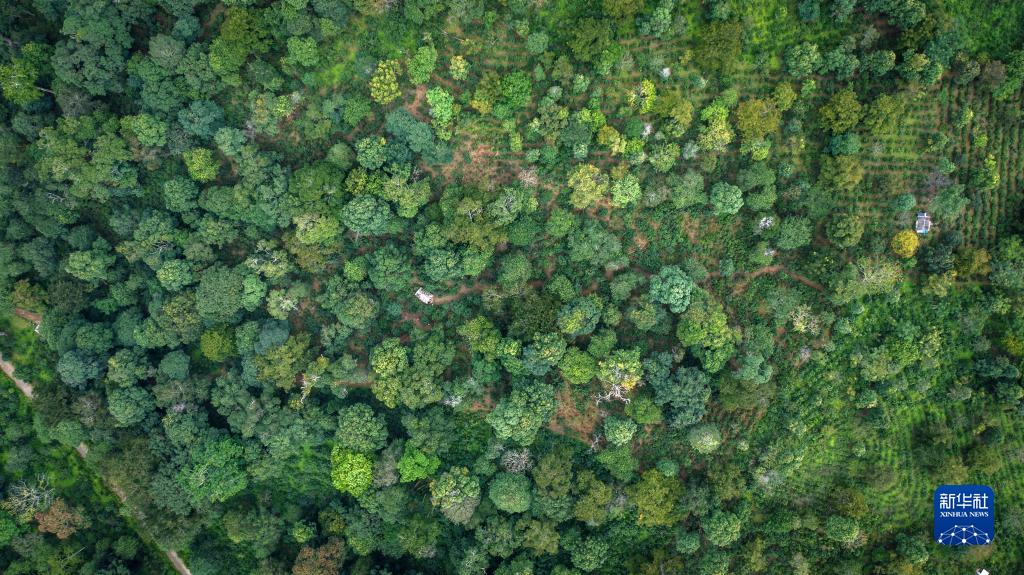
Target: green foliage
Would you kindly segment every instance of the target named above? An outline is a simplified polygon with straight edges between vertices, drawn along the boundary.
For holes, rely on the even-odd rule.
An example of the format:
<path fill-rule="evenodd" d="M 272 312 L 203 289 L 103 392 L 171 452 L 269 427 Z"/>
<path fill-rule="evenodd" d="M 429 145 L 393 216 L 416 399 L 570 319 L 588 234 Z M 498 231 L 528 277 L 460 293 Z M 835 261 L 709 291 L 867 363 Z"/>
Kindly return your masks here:
<path fill-rule="evenodd" d="M 714 545 L 720 547 L 725 547 L 729 546 L 739 539 L 742 531 L 743 525 L 742 521 L 739 516 L 732 512 L 720 510 L 717 510 L 703 520 L 701 526 L 708 541 Z"/>
<path fill-rule="evenodd" d="M 202 275 L 196 293 L 196 310 L 201 318 L 210 323 L 230 323 L 241 307 L 242 285 L 242 276 L 235 271 L 224 267 L 217 267 L 206 270 Z"/>
<path fill-rule="evenodd" d="M 18 526 L 13 517 L 5 511 L 0 511 L 0 545 L 7 546 L 15 537 L 19 535 L 19 531 Z"/>
<path fill-rule="evenodd" d="M 206 504 L 224 502 L 243 491 L 248 486 L 248 475 L 242 467 L 242 447 L 232 440 L 226 438 L 215 440 L 209 438 L 192 451 L 190 464 L 179 473 L 178 480 L 194 506 L 198 507 Z"/>
<path fill-rule="evenodd" d="M 821 56 L 817 46 L 818 45 L 808 42 L 794 45 L 787 48 L 785 57 L 787 69 L 789 73 L 798 79 L 806 77 L 812 74 L 818 68 L 821 63 Z"/>
<path fill-rule="evenodd" d="M 570 204 L 577 209 L 585 209 L 601 199 L 606 195 L 609 189 L 609 179 L 607 175 L 601 172 L 599 168 L 589 164 L 582 164 L 575 167 L 569 177 L 568 184 L 571 189 Z"/>
<path fill-rule="evenodd" d="M 837 134 L 847 132 L 857 125 L 862 116 L 862 106 L 853 91 L 849 89 L 844 89 L 835 94 L 820 108 L 819 112 L 822 124 L 831 131 Z"/>
<path fill-rule="evenodd" d="M 127 427 L 137 424 L 144 420 L 148 414 L 152 412 L 155 406 L 151 395 L 144 389 L 135 387 L 124 389 L 116 389 L 111 391 L 108 396 L 108 410 L 117 422 L 118 426 Z"/>
<path fill-rule="evenodd" d="M 893 128 L 898 126 L 904 121 L 907 108 L 905 100 L 899 97 L 883 94 L 871 103 L 864 116 L 864 125 L 873 135 L 881 135 L 891 132 Z"/>
<path fill-rule="evenodd" d="M 22 48 L 23 57 L 13 59 L 10 63 L 0 66 L 0 90 L 5 98 L 15 105 L 23 106 L 32 103 L 43 96 L 43 92 L 37 85 L 39 79 L 42 62 L 32 54 L 38 50 L 33 50 L 41 47 L 37 44 L 28 44 Z"/>
<path fill-rule="evenodd" d="M 559 364 L 567 350 L 565 341 L 560 334 L 553 333 L 537 335 L 533 343 L 523 348 L 522 356 L 524 369 L 533 375 L 540 376 L 547 374 L 550 369 Z M 584 366 L 573 367 L 575 373 Z M 574 361 L 586 361 L 574 358 Z"/>
<path fill-rule="evenodd" d="M 365 453 L 376 451 L 384 447 L 388 436 L 384 418 L 378 414 L 368 405 L 360 403 L 346 408 L 340 412 L 336 434 L 336 445 L 349 451 Z"/>
<path fill-rule="evenodd" d="M 511 441 L 520 445 L 528 446 L 535 441 L 538 431 L 549 419 L 555 408 L 554 390 L 544 384 L 536 383 L 530 386 L 516 385 L 509 395 L 505 396 L 487 416 L 487 421 L 494 429 L 495 434 L 498 438 Z"/>
<path fill-rule="evenodd" d="M 673 142 L 670 142 L 653 148 L 648 158 L 651 165 L 658 173 L 669 173 L 676 164 L 681 153 L 681 149 L 679 145 Z"/>
<path fill-rule="evenodd" d="M 430 113 L 438 138 L 442 140 L 449 140 L 451 137 L 451 127 L 458 110 L 458 108 L 453 97 L 448 91 L 443 88 L 435 86 L 429 89 L 426 95 L 427 101 L 430 107 Z"/>
<path fill-rule="evenodd" d="M 724 152 L 734 138 L 734 134 L 728 122 L 729 109 L 720 103 L 713 103 L 702 110 L 700 116 L 702 123 L 700 127 L 697 142 L 701 149 L 710 152 Z"/>
<path fill-rule="evenodd" d="M 635 203 L 641 198 L 641 190 L 640 183 L 637 177 L 631 174 L 626 174 L 623 178 L 616 180 L 611 187 L 611 201 L 613 206 L 618 207 L 624 207 Z"/>
<path fill-rule="evenodd" d="M 394 216 L 388 204 L 372 196 L 361 194 L 346 204 L 341 211 L 341 222 L 349 229 L 359 235 L 380 235 L 386 233 L 391 227 L 394 221 Z"/>
<path fill-rule="evenodd" d="M 532 55 L 539 55 L 543 53 L 547 50 L 549 43 L 549 35 L 542 31 L 540 32 L 534 32 L 528 35 L 525 46 L 528 52 Z"/>
<path fill-rule="evenodd" d="M 337 444 L 331 451 L 331 482 L 334 487 L 343 493 L 347 493 L 357 497 L 363 494 L 370 486 L 373 480 L 373 462 L 367 455 L 350 451 Z"/>
<path fill-rule="evenodd" d="M 575 337 L 591 333 L 597 326 L 602 308 L 600 300 L 593 296 L 576 298 L 565 304 L 559 312 L 557 319 L 558 327 L 562 332 L 570 337 Z"/>
<path fill-rule="evenodd" d="M 838 246 L 846 248 L 852 247 L 858 244 L 864 232 L 864 224 L 861 218 L 854 214 L 849 214 L 837 213 L 832 216 L 827 229 L 827 233 L 830 240 Z"/>
<path fill-rule="evenodd" d="M 226 12 L 225 20 L 221 25 L 217 36 L 210 45 L 209 64 L 212 70 L 220 76 L 224 82 L 230 85 L 238 85 L 242 82 L 239 74 L 246 61 L 251 55 L 265 53 L 269 48 L 269 43 L 266 38 L 265 28 L 258 13 L 244 8 L 234 7 Z"/>
<path fill-rule="evenodd" d="M 375 170 L 381 167 L 386 160 L 385 150 L 385 146 L 387 142 L 383 137 L 367 137 L 360 140 L 356 143 L 357 160 L 361 166 L 369 170 Z"/>
<path fill-rule="evenodd" d="M 715 21 L 701 28 L 694 51 L 695 59 L 707 73 L 729 73 L 737 66 L 742 46 L 743 27 L 739 22 L 733 21 L 727 22 Z"/>
<path fill-rule="evenodd" d="M 781 114 L 775 104 L 769 101 L 757 98 L 743 100 L 738 106 L 735 112 L 737 129 L 744 141 L 754 141 L 759 140 L 777 131 L 781 117 Z"/>
<path fill-rule="evenodd" d="M 602 451 L 597 455 L 596 460 L 618 481 L 626 483 L 631 481 L 639 466 L 638 462 L 631 452 L 628 446 L 620 446 L 616 447 L 611 447 Z"/>
<path fill-rule="evenodd" d="M 710 193 L 710 202 L 713 208 L 715 215 L 733 215 L 739 212 L 743 204 L 742 190 L 739 187 L 725 182 L 717 182 L 712 187 Z"/>
<path fill-rule="evenodd" d="M 1010 290 L 1024 290 L 1024 244 L 1018 236 L 1012 236 L 1001 241 L 993 255 L 991 279 L 994 285 Z"/>
<path fill-rule="evenodd" d="M 828 190 L 838 193 L 850 192 L 860 184 L 864 176 L 865 170 L 859 159 L 854 156 L 824 156 L 822 160 L 821 170 L 818 181 Z"/>
<path fill-rule="evenodd" d="M 400 68 L 399 62 L 392 60 L 381 60 L 378 64 L 369 84 L 370 94 L 373 100 L 384 107 L 397 99 L 400 94 L 398 86 L 398 75 Z"/>
<path fill-rule="evenodd" d="M 839 543 L 849 545 L 856 541 L 860 533 L 860 529 L 856 522 L 852 519 L 845 517 L 834 515 L 828 518 L 825 525 L 825 533 L 828 538 Z"/>
<path fill-rule="evenodd" d="M 708 454 L 717 450 L 721 443 L 722 439 L 721 434 L 714 424 L 701 424 L 690 429 L 687 435 L 687 439 L 693 449 L 699 453 L 704 454 Z"/>
<path fill-rule="evenodd" d="M 778 231 L 777 244 L 780 249 L 787 250 L 794 250 L 809 245 L 812 238 L 812 228 L 810 222 L 805 218 L 786 218 L 779 224 Z"/>
<path fill-rule="evenodd" d="M 424 45 L 419 47 L 407 63 L 406 70 L 409 77 L 413 84 L 424 84 L 429 80 L 435 68 L 438 54 L 436 49 L 432 46 L 428 45 Z M 383 104 L 383 102 L 375 96 L 374 99 Z"/>
<path fill-rule="evenodd" d="M 607 386 L 618 386 L 629 390 L 639 384 L 643 375 L 643 370 L 640 359 L 640 350 L 635 348 L 627 350 L 616 350 L 608 357 L 599 361 L 598 366 L 597 378 Z"/>
<path fill-rule="evenodd" d="M 286 58 L 289 62 L 299 66 L 308 67 L 313 67 L 317 65 L 319 61 L 319 56 L 315 39 L 307 37 L 303 38 L 296 37 L 292 37 L 287 39 L 287 46 L 288 54 Z"/>
<path fill-rule="evenodd" d="M 604 423 L 605 436 L 611 445 L 616 446 L 628 445 L 632 440 L 637 430 L 637 425 L 632 420 L 616 417 L 609 417 Z"/>
<path fill-rule="evenodd" d="M 429 477 L 437 471 L 441 462 L 440 458 L 434 455 L 429 455 L 415 448 L 407 446 L 398 462 L 398 470 L 400 475 L 400 479 L 403 483 L 415 481 Z"/>
<path fill-rule="evenodd" d="M 572 31 L 572 36 L 568 44 L 574 56 L 582 62 L 591 62 L 601 54 L 611 43 L 611 30 L 607 21 L 590 18 L 585 18 L 577 21 Z"/>
<path fill-rule="evenodd" d="M 643 526 L 671 526 L 679 519 L 675 501 L 679 498 L 681 491 L 681 486 L 678 480 L 673 476 L 669 476 L 654 470 L 648 470 L 642 475 L 642 479 L 632 487 L 629 494 L 637 509 L 637 524 Z"/>
<path fill-rule="evenodd" d="M 457 524 L 464 524 L 469 521 L 480 501 L 481 492 L 479 480 L 470 474 L 466 467 L 455 467 L 443 473 L 430 483 L 430 495 L 433 506 L 438 508 L 445 517 L 450 521 Z"/>
<path fill-rule="evenodd" d="M 141 114 L 136 116 L 125 116 L 121 121 L 125 130 L 138 139 L 139 143 L 145 146 L 150 146 L 154 147 L 163 146 L 167 140 L 167 125 L 149 114 Z"/>
<path fill-rule="evenodd" d="M 488 495 L 490 499 L 498 509 L 507 513 L 522 513 L 530 509 L 531 497 L 530 482 L 529 478 L 521 474 L 501 472 L 492 479 L 489 486 Z"/>
<path fill-rule="evenodd" d="M 26 2 L 5 14 L 0 75 L 0 352 L 32 390 L 31 400 L 1 390 L 0 571 L 15 573 L 161 573 L 173 548 L 194 573 L 450 572 L 455 573 L 952 573 L 979 557 L 928 551 L 914 486 L 975 482 L 1000 485 L 1013 503 L 1021 446 L 1024 254 L 1015 219 L 1019 212 L 1020 9 L 1013 3 L 901 0 L 501 2 L 349 0 L 86 2 Z M 991 571 L 1012 573 L 1022 563 L 1018 522 L 1004 518 L 1000 543 L 982 557 Z M 928 211 L 936 224 L 927 236 L 912 231 L 915 211 Z M 792 491 L 816 505 L 789 505 Z"/>
<path fill-rule="evenodd" d="M 668 306 L 673 313 L 679 314 L 686 310 L 690 302 L 690 294 L 696 286 L 691 278 L 678 266 L 666 266 L 660 270 L 658 274 L 651 277 L 650 293 L 653 300 Z"/>
<path fill-rule="evenodd" d="M 597 362 L 591 355 L 575 347 L 568 347 L 566 351 L 558 365 L 561 375 L 572 384 L 577 385 L 582 385 L 587 383 L 595 377 L 597 370 Z"/>
<path fill-rule="evenodd" d="M 217 179 L 218 165 L 214 160 L 211 150 L 204 148 L 198 148 L 185 151 L 182 156 L 190 176 L 195 180 L 201 182 L 209 182 Z"/>
<path fill-rule="evenodd" d="M 456 55 L 451 58 L 449 65 L 449 71 L 453 80 L 462 81 L 467 78 L 469 65 L 465 58 L 460 55 Z"/>

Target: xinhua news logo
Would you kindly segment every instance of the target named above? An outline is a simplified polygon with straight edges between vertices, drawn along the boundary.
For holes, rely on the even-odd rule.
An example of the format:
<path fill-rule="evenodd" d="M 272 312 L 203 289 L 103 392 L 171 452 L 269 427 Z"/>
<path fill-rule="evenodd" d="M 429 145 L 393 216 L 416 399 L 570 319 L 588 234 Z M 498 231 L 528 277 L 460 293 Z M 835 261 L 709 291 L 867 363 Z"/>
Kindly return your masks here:
<path fill-rule="evenodd" d="M 934 493 L 934 524 L 933 537 L 939 544 L 956 546 L 963 545 L 986 545 L 991 543 L 994 538 L 994 492 L 990 487 L 982 485 L 944 485 L 937 488 Z"/>

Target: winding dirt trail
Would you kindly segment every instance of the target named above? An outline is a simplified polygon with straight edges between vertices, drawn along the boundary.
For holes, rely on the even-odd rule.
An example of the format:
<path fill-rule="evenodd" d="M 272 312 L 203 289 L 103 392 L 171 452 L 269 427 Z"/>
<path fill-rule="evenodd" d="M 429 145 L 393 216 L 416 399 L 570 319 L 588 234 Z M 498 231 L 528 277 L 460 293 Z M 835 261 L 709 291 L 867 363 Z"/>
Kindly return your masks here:
<path fill-rule="evenodd" d="M 35 324 L 39 324 L 42 320 L 41 314 L 20 308 L 15 308 L 15 314 L 20 317 Z"/>
<path fill-rule="evenodd" d="M 824 286 L 804 276 L 790 270 L 781 264 L 776 264 L 763 267 L 747 274 L 733 286 L 733 295 L 739 294 L 745 291 L 750 281 L 762 275 L 771 275 L 783 273 L 792 279 L 817 291 L 822 292 L 826 290 Z"/>
<path fill-rule="evenodd" d="M 0 355 L 0 369 L 30 401 L 34 398 L 34 390 L 31 384 L 15 376 L 15 366 Z M 193 575 L 175 551 L 171 550 L 165 553 L 174 568 L 180 575 Z M 18 316 L 38 324 L 41 320 L 41 315 L 21 309 L 14 310 Z M 123 504 L 126 500 L 126 494 L 117 486 L 103 481 L 118 497 Z M 84 459 L 88 456 L 89 448 L 85 443 L 80 443 L 75 449 L 79 456 Z"/>
<path fill-rule="evenodd" d="M 491 284 L 484 284 L 477 282 L 472 285 L 466 286 L 461 286 L 455 293 L 443 295 L 435 295 L 430 305 L 439 305 L 451 303 L 459 300 L 469 295 L 482 292 L 487 289 L 498 286 Z M 540 278 L 526 282 L 532 287 L 540 287 L 546 282 Z M 592 291 L 596 290 L 597 286 L 596 281 L 589 289 Z M 582 295 L 586 295 L 586 289 Z"/>
<path fill-rule="evenodd" d="M 14 365 L 8 361 L 3 359 L 2 355 L 0 355 L 0 368 L 16 386 L 29 400 L 33 400 L 33 389 L 32 385 L 14 376 Z"/>
<path fill-rule="evenodd" d="M 167 556 L 171 563 L 173 567 L 179 574 L 184 575 L 191 575 L 190 571 L 176 552 L 172 550 L 167 552 Z"/>
<path fill-rule="evenodd" d="M 733 286 L 733 295 L 743 294 L 751 280 L 763 275 L 772 275 L 783 273 L 795 281 L 820 292 L 824 292 L 826 288 L 821 284 L 807 277 L 790 270 L 780 263 L 766 266 L 745 274 Z M 488 288 L 496 286 L 477 282 L 472 285 L 460 287 L 455 293 L 443 295 L 435 295 L 430 305 L 442 305 L 457 301 L 469 295 L 482 292 Z M 581 297 L 597 291 L 599 285 L 595 282 L 580 292 Z M 416 323 L 418 328 L 418 316 L 409 312 L 405 312 L 402 319 Z M 536 287 L 543 285 L 544 280 L 536 279 L 527 283 L 531 286 Z M 719 272 L 708 273 L 709 278 L 721 276 Z M 650 277 L 651 273 L 641 270 L 637 270 Z M 610 280 L 613 272 L 609 272 L 605 274 Z"/>
<path fill-rule="evenodd" d="M 435 295 L 431 305 L 440 305 L 453 302 L 473 293 L 481 292 L 491 286 L 484 284 L 476 283 L 470 286 L 461 286 L 457 292 L 453 294 L 441 295 Z"/>

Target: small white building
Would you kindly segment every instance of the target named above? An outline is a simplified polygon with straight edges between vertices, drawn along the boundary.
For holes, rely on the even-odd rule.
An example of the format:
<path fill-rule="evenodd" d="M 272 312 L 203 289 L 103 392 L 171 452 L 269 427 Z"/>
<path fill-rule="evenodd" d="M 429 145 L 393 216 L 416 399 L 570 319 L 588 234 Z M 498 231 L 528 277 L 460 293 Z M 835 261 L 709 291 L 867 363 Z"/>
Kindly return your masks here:
<path fill-rule="evenodd" d="M 426 304 L 432 304 L 434 297 L 434 295 L 424 290 L 421 287 L 416 290 L 415 294 L 418 299 L 422 302 Z"/>
<path fill-rule="evenodd" d="M 927 234 L 930 230 L 932 223 L 929 214 L 926 212 L 918 212 L 915 224 L 915 231 L 919 234 Z"/>

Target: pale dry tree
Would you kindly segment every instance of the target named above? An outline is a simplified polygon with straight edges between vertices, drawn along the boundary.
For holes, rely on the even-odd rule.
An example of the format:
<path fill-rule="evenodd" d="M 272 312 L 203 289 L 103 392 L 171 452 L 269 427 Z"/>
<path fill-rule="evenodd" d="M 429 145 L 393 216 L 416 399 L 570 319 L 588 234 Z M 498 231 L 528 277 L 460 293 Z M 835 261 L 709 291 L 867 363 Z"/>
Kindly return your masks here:
<path fill-rule="evenodd" d="M 532 469 L 533 463 L 529 449 L 525 448 L 519 449 L 506 449 L 501 456 L 501 464 L 504 469 L 511 473 L 522 473 Z"/>
<path fill-rule="evenodd" d="M 31 484 L 21 480 L 9 489 L 7 498 L 0 502 L 0 508 L 17 517 L 26 521 L 30 520 L 37 512 L 45 510 L 52 504 L 54 497 L 54 491 L 45 475 L 39 475 L 35 482 Z"/>
<path fill-rule="evenodd" d="M 626 404 L 629 404 L 631 400 L 627 395 L 629 391 L 626 387 L 618 384 L 613 384 L 603 393 L 599 392 L 594 395 L 595 405 L 599 405 L 604 402 L 611 401 L 620 401 Z"/>
<path fill-rule="evenodd" d="M 799 351 L 799 360 L 801 364 L 807 361 L 811 358 L 812 352 L 811 348 L 807 346 L 803 346 Z"/>
<path fill-rule="evenodd" d="M 88 427 L 94 427 L 101 405 L 100 401 L 94 396 L 90 395 L 86 395 L 79 398 L 72 409 L 78 416 L 82 424 Z"/>
<path fill-rule="evenodd" d="M 300 400 L 300 404 L 304 404 L 306 400 L 312 391 L 313 388 L 320 378 L 320 376 L 316 374 L 303 374 L 302 379 Z"/>
<path fill-rule="evenodd" d="M 523 169 L 519 172 L 518 179 L 523 185 L 529 187 L 534 187 L 538 185 L 539 179 L 536 168 L 529 168 Z"/>
<path fill-rule="evenodd" d="M 463 399 L 462 395 L 454 394 L 445 394 L 441 401 L 442 405 L 450 407 L 456 407 L 462 403 Z"/>
<path fill-rule="evenodd" d="M 790 314 L 790 318 L 795 330 L 800 333 L 817 333 L 820 327 L 818 318 L 814 315 L 809 305 L 802 304 L 795 307 Z"/>

